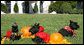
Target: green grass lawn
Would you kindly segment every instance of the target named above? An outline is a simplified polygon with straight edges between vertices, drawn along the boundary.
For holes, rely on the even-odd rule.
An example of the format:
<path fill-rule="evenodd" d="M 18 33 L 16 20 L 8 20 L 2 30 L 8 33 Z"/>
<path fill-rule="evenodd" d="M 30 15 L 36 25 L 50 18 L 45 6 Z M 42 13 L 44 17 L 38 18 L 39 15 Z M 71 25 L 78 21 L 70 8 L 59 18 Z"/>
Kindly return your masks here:
<path fill-rule="evenodd" d="M 47 32 L 49 35 L 56 32 L 57 31 L 58 31 L 63 27 L 67 26 L 69 24 L 69 20 L 72 20 L 78 22 L 78 23 L 80 27 L 79 29 L 75 31 L 77 35 L 76 37 L 62 37 L 65 38 L 70 42 L 72 42 L 72 44 L 83 44 L 83 14 L 69 14 L 71 15 L 59 14 L 54 15 L 48 14 L 4 14 L 6 15 L 1 15 L 1 36 L 4 37 L 2 36 L 6 35 L 7 31 L 10 30 L 11 30 L 12 23 L 13 24 L 16 20 L 16 24 L 17 23 L 19 27 L 18 26 L 19 30 L 20 33 L 21 28 L 26 26 L 30 26 L 36 23 L 40 23 L 40 26 L 43 26 L 45 30 L 44 32 Z M 8 41 L 10 42 L 7 41 L 4 43 L 9 44 L 35 44 L 30 38 L 28 39 L 23 39 L 17 40 L 13 42 L 14 41 Z M 45 44 L 44 42 L 43 44 Z"/>

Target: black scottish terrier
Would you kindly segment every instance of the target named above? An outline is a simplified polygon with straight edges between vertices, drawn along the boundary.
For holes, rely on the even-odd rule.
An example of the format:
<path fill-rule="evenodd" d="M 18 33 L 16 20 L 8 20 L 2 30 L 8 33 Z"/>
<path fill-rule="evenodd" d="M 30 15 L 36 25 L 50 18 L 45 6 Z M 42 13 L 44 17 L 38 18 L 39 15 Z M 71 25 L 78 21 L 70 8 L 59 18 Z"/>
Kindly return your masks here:
<path fill-rule="evenodd" d="M 12 26 L 12 31 L 13 33 L 17 33 L 18 31 L 18 24 L 17 26 L 16 21 Z"/>
<path fill-rule="evenodd" d="M 37 43 L 38 44 L 43 43 L 43 39 L 38 36 L 35 36 L 34 40 L 33 38 L 32 41 Z"/>
<path fill-rule="evenodd" d="M 35 23 L 29 31 L 29 33 L 30 31 L 32 35 L 37 33 L 38 31 L 39 33 L 39 23 Z"/>
<path fill-rule="evenodd" d="M 17 36 L 16 35 L 12 35 L 9 37 L 11 38 L 9 39 L 14 41 L 15 40 L 19 40 L 21 37 L 21 35 Z"/>
<path fill-rule="evenodd" d="M 39 33 L 40 28 L 39 27 L 39 23 L 35 23 L 29 31 L 30 33 L 31 31 L 32 35 L 37 33 L 38 31 Z M 37 43 L 38 44 L 42 43 L 43 41 L 43 39 L 38 36 L 35 36 L 35 38 L 32 38 L 32 41 Z"/>
<path fill-rule="evenodd" d="M 78 29 L 79 27 L 80 26 L 76 23 L 78 22 L 74 22 L 70 20 L 70 22 L 69 26 L 68 26 L 59 30 L 59 34 L 60 33 L 64 36 L 73 36 L 74 34 L 74 32 L 73 31 Z M 67 31 L 70 30 L 72 31 Z M 68 28 L 69 27 L 69 30 Z"/>
<path fill-rule="evenodd" d="M 18 24 L 17 26 L 16 21 L 12 26 L 12 33 L 10 37 L 10 39 L 14 41 L 15 40 L 19 40 L 21 37 L 21 35 L 19 35 L 18 31 L 19 33 L 18 28 Z M 16 36 L 15 34 L 16 32 Z"/>

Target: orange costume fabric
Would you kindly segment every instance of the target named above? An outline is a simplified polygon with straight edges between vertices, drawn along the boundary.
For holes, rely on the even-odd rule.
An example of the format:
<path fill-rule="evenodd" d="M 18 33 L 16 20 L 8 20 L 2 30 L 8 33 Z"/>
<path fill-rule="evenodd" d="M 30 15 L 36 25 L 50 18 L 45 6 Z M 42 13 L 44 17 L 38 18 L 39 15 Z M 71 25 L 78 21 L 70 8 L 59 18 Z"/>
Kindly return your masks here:
<path fill-rule="evenodd" d="M 32 28 L 30 27 L 25 27 L 21 29 L 21 32 L 23 32 L 22 36 L 25 37 L 30 37 L 31 36 L 31 32 L 28 31 Z"/>

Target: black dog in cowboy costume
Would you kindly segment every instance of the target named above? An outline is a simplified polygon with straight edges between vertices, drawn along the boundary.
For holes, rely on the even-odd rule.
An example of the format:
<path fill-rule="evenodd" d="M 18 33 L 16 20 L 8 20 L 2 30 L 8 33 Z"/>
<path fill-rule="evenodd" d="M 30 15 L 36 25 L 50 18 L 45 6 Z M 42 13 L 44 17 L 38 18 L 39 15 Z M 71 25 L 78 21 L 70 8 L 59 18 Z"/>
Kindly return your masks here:
<path fill-rule="evenodd" d="M 19 35 L 18 26 L 15 22 L 12 26 L 12 33 L 10 37 L 10 39 L 14 40 L 12 41 L 16 40 L 19 40 L 21 37 L 21 35 Z"/>
<path fill-rule="evenodd" d="M 59 34 L 60 33 L 64 36 L 72 36 L 76 34 L 74 30 L 77 30 L 79 28 L 79 24 L 78 26 L 77 22 L 74 22 L 70 20 L 70 24 L 68 26 L 64 27 L 63 28 L 59 30 Z"/>
<path fill-rule="evenodd" d="M 17 40 L 19 40 L 21 38 L 21 34 L 20 36 L 18 30 L 18 26 L 15 22 L 12 26 L 12 31 L 10 30 L 6 33 L 8 34 L 3 37 L 10 38 L 10 40 L 14 40 L 12 41 Z"/>

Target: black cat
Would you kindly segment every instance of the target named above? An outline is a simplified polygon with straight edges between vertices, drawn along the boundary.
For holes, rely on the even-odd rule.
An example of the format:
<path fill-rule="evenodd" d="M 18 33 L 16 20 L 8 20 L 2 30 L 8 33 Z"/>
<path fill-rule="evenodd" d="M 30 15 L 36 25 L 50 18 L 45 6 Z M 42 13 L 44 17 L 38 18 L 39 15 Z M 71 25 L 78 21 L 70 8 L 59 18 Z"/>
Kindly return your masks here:
<path fill-rule="evenodd" d="M 80 26 L 76 23 L 78 22 L 74 22 L 70 20 L 70 24 L 67 26 L 59 30 L 59 34 L 60 33 L 64 36 L 73 36 L 75 34 L 74 30 L 77 30 L 79 27 Z"/>

